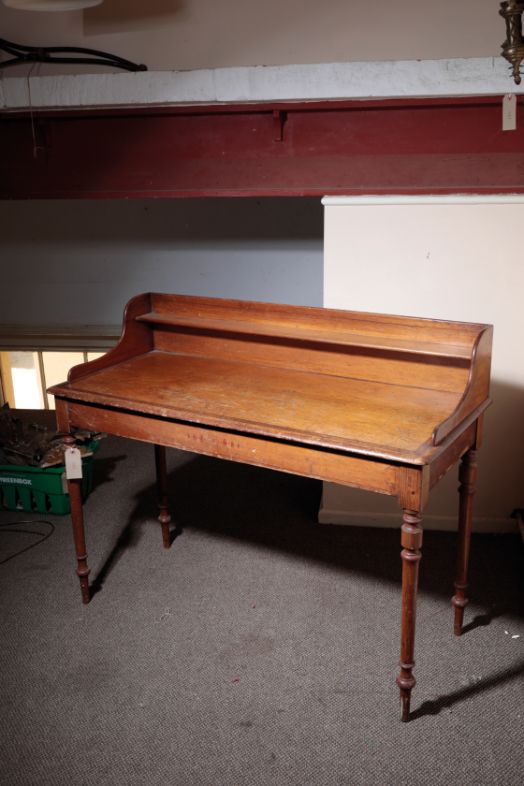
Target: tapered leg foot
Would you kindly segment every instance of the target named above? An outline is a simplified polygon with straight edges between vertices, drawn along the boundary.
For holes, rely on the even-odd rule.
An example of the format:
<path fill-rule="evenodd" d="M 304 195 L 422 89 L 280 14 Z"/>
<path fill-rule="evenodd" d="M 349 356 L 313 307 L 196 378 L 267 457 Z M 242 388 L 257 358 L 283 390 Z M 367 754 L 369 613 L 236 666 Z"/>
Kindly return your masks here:
<path fill-rule="evenodd" d="M 82 601 L 84 604 L 88 604 L 91 600 L 91 596 L 89 584 L 88 575 L 90 571 L 88 570 L 86 575 L 82 575 L 78 574 L 79 576 Z"/>
<path fill-rule="evenodd" d="M 411 692 L 416 683 L 416 680 L 412 673 L 412 669 L 414 668 L 414 662 L 406 663 L 401 660 L 399 664 L 401 668 L 400 673 L 396 680 L 396 682 L 400 690 L 401 714 L 401 720 L 405 722 L 409 721 Z"/>
<path fill-rule="evenodd" d="M 401 710 L 401 719 L 405 722 L 409 721 L 411 692 L 416 683 L 415 678 L 412 673 L 414 666 L 414 651 L 416 608 L 416 600 L 418 585 L 418 575 L 422 541 L 421 517 L 417 512 L 404 510 L 401 532 L 402 590 L 401 637 L 400 672 L 396 680 L 400 690 Z"/>
<path fill-rule="evenodd" d="M 401 688 L 400 690 L 401 712 L 401 722 L 408 722 L 410 714 L 410 705 L 411 689 L 405 690 Z"/>
<path fill-rule="evenodd" d="M 161 510 L 159 515 L 158 520 L 161 525 L 163 547 L 167 549 L 171 547 L 171 539 L 170 526 L 171 518 L 169 514 L 165 510 Z"/>
<path fill-rule="evenodd" d="M 158 507 L 159 512 L 158 519 L 161 526 L 163 548 L 169 548 L 171 544 L 171 537 L 170 526 L 171 518 L 168 507 L 167 494 L 167 476 L 166 453 L 164 446 L 155 445 L 155 459 L 157 479 Z"/>
<path fill-rule="evenodd" d="M 462 458 L 459 471 L 459 508 L 458 543 L 457 561 L 456 565 L 455 594 L 452 598 L 452 603 L 454 607 L 454 634 L 458 636 L 462 633 L 464 610 L 469 601 L 466 595 L 468 584 L 468 571 L 471 535 L 473 500 L 475 489 L 477 470 L 477 450 L 470 449 Z"/>
<path fill-rule="evenodd" d="M 452 603 L 454 607 L 454 634 L 459 637 L 462 633 L 464 613 L 464 610 L 469 601 L 468 598 L 455 595 L 452 599 Z M 457 592 L 464 592 L 468 585 L 459 585 L 455 583 L 455 588 Z"/>

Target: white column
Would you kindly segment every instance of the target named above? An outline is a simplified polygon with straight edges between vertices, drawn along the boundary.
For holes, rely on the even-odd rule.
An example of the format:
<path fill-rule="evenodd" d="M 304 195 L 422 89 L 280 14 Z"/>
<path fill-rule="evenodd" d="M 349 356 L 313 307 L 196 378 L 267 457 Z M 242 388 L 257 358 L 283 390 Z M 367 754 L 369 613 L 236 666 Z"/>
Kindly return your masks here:
<path fill-rule="evenodd" d="M 524 196 L 467 196 L 325 198 L 324 306 L 330 307 L 494 324 L 492 387 L 493 406 L 486 412 L 484 444 L 479 454 L 479 479 L 475 505 L 475 529 L 486 531 L 514 530 L 515 522 L 509 517 L 513 509 L 524 505 Z M 320 515 L 321 522 L 377 526 L 399 526 L 396 500 L 326 483 Z M 455 529 L 457 512 L 456 473 L 453 469 L 433 491 L 424 523 L 434 528 Z"/>

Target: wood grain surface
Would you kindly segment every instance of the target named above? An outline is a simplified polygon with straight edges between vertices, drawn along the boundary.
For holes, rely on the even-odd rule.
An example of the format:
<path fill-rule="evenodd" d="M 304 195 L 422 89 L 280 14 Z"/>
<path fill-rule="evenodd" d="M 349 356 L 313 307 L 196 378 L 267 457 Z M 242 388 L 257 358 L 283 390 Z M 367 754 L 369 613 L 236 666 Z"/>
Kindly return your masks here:
<path fill-rule="evenodd" d="M 409 453 L 414 461 L 420 461 L 419 452 L 430 436 L 434 426 L 452 413 L 460 399 L 460 394 L 362 380 L 323 376 L 319 374 L 250 364 L 153 351 L 124 361 L 83 378 L 70 391 L 71 397 L 162 416 L 336 448 L 406 459 Z"/>

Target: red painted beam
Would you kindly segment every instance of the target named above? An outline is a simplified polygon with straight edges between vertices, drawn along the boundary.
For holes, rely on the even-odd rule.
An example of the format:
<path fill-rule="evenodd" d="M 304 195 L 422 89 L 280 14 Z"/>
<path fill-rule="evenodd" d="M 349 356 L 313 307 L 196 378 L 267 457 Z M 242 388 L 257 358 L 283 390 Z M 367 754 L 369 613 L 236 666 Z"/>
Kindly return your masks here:
<path fill-rule="evenodd" d="M 501 131 L 501 97 L 478 99 L 440 99 L 370 102 L 335 102 L 137 109 L 38 113 L 33 116 L 5 114 L 0 118 L 0 198 L 113 198 L 230 196 L 321 196 L 327 194 L 493 192 L 524 192 L 524 101 L 519 99 L 517 131 Z"/>

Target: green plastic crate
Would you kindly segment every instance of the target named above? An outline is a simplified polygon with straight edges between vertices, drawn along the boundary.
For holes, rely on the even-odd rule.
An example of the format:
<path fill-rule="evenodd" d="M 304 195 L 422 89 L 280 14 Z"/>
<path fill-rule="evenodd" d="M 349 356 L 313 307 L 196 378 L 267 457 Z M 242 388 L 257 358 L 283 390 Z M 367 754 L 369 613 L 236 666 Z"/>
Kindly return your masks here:
<path fill-rule="evenodd" d="M 70 505 L 65 476 L 65 466 L 60 466 L 43 469 L 36 467 L 9 465 L 0 465 L 0 510 L 35 512 L 46 514 L 64 515 L 70 512 Z M 82 458 L 83 474 L 81 484 L 83 501 L 87 498 L 92 489 L 93 477 L 93 455 Z M 88 446 L 94 453 L 98 449 L 99 443 L 95 441 Z"/>

